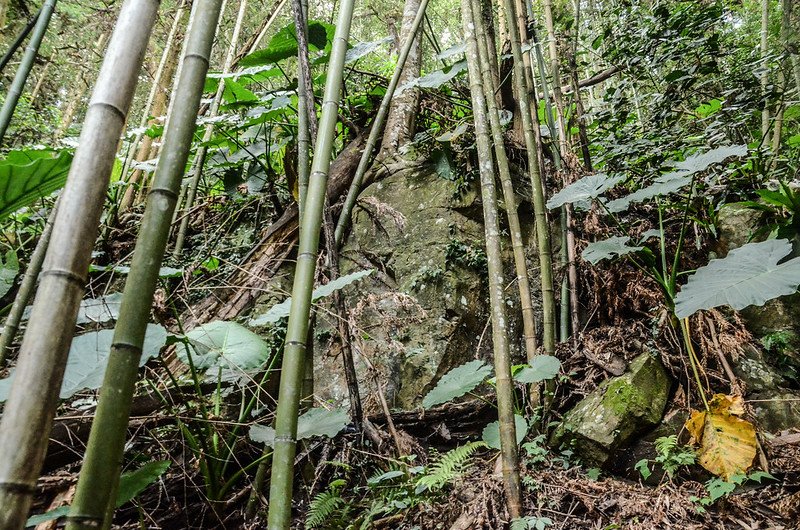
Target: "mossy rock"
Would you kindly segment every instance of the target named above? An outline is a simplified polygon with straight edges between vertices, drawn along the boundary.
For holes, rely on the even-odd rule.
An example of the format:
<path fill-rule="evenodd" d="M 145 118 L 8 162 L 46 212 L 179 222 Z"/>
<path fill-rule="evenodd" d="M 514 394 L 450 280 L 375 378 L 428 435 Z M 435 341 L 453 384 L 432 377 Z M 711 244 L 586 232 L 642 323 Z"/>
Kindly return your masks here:
<path fill-rule="evenodd" d="M 606 381 L 569 411 L 551 438 L 551 445 L 570 447 L 584 464 L 601 466 L 607 463 L 614 452 L 625 445 L 636 434 L 651 428 L 661 421 L 666 404 L 671 382 L 659 360 L 649 354 L 643 354 L 632 361 L 626 373 Z"/>

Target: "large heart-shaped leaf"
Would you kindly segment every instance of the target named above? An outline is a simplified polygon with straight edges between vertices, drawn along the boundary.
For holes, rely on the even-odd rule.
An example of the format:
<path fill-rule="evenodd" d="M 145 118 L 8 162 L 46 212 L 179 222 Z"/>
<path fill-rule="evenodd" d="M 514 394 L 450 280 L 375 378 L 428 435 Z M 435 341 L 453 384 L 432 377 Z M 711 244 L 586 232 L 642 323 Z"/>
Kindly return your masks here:
<path fill-rule="evenodd" d="M 514 380 L 523 383 L 534 383 L 552 379 L 558 375 L 561 367 L 561 363 L 559 359 L 550 355 L 536 355 L 528 366 L 524 366 L 520 371 L 514 374 Z"/>
<path fill-rule="evenodd" d="M 324 285 L 320 286 L 313 290 L 312 295 L 312 302 L 327 296 L 334 292 L 343 288 L 371 274 L 375 269 L 368 269 L 370 270 L 359 271 L 340 277 Z M 291 298 L 287 298 L 286 300 L 272 307 L 264 314 L 251 318 L 247 324 L 251 326 L 260 326 L 277 322 L 281 319 L 288 316 L 291 308 Z"/>
<path fill-rule="evenodd" d="M 637 246 L 628 246 L 629 237 L 625 236 L 615 236 L 610 238 L 589 244 L 582 252 L 582 258 L 593 265 L 605 259 L 610 259 L 616 257 L 620 257 L 630 253 L 640 251 L 645 247 Z"/>
<path fill-rule="evenodd" d="M 780 296 L 794 293 L 800 284 L 800 257 L 778 263 L 792 251 L 792 244 L 787 240 L 769 240 L 764 242 L 750 243 L 733 250 L 723 259 L 712 260 L 707 266 L 699 268 L 689 279 L 675 298 L 675 313 L 678 318 L 685 318 L 700 310 L 709 309 L 727 304 L 738 311 L 750 305 L 763 305 L 766 301 Z"/>
<path fill-rule="evenodd" d="M 331 438 L 335 437 L 351 421 L 346 409 L 340 408 L 330 410 L 323 408 L 311 408 L 298 418 L 297 435 L 296 439 L 300 440 L 320 436 Z M 252 426 L 249 432 L 250 438 L 254 441 L 264 443 L 270 447 L 274 447 L 275 431 L 272 427 L 257 424 Z"/>
<path fill-rule="evenodd" d="M 627 196 L 611 201 L 606 205 L 609 210 L 614 213 L 625 211 L 633 203 L 639 202 L 659 196 L 674 193 L 691 183 L 691 176 L 700 171 L 704 171 L 712 165 L 722 162 L 730 157 L 746 155 L 748 151 L 746 146 L 742 145 L 720 147 L 701 154 L 688 157 L 684 161 L 668 163 L 674 167 L 675 171 L 664 175 L 657 178 L 654 183 Z"/>
<path fill-rule="evenodd" d="M 487 425 L 482 432 L 482 439 L 489 447 L 499 450 L 501 449 L 499 425 L 499 421 L 495 421 Z M 515 429 L 517 444 L 519 444 L 526 436 L 529 426 L 525 418 L 515 413 Z"/>
<path fill-rule="evenodd" d="M 84 389 L 96 389 L 101 387 L 106 368 L 113 338 L 114 330 L 102 330 L 76 336 L 72 341 L 60 393 L 60 398 L 65 399 Z M 155 324 L 148 324 L 139 366 L 143 366 L 150 358 L 155 357 L 166 343 L 167 332 L 162 326 Z M 7 378 L 0 380 L 0 401 L 6 401 L 14 376 L 14 370 Z"/>
<path fill-rule="evenodd" d="M 395 96 L 399 95 L 406 90 L 416 87 L 425 88 L 438 88 L 447 83 L 458 75 L 467 70 L 467 65 L 466 60 L 462 60 L 446 68 L 432 72 L 422 77 L 410 80 L 399 87 L 396 91 Z"/>
<path fill-rule="evenodd" d="M 0 298 L 6 295 L 12 288 L 14 286 L 16 277 L 19 272 L 19 265 L 16 253 L 12 250 L 9 250 L 6 254 L 5 258 L 0 265 Z"/>
<path fill-rule="evenodd" d="M 237 323 L 228 321 L 213 321 L 188 331 L 186 337 L 193 348 L 192 361 L 195 367 L 199 369 L 215 368 L 219 367 L 244 371 L 249 371 L 261 368 L 269 358 L 271 350 L 268 344 L 258 335 Z M 177 356 L 181 361 L 188 364 L 188 355 L 185 348 L 177 348 Z"/>
<path fill-rule="evenodd" d="M 422 403 L 424 408 L 429 408 L 439 404 L 444 403 L 469 392 L 479 385 L 492 371 L 491 367 L 481 360 L 474 360 L 451 370 L 441 378 L 437 384 L 424 398 Z"/>
<path fill-rule="evenodd" d="M 709 401 L 709 411 L 694 411 L 686 424 L 687 430 L 692 438 L 692 442 L 698 445 L 698 461 L 705 469 L 727 480 L 734 474 L 744 473 L 751 465 L 756 455 L 756 433 L 754 425 L 736 416 L 744 412 L 741 397 L 718 394 Z"/>
<path fill-rule="evenodd" d="M 296 33 L 294 24 L 290 24 L 280 29 L 272 38 L 266 48 L 252 53 L 243 58 L 238 64 L 243 67 L 258 66 L 277 63 L 281 61 L 297 55 L 298 51 Z M 318 21 L 308 21 L 308 42 L 310 50 L 324 50 L 332 39 L 335 29 L 332 25 Z"/>
<path fill-rule="evenodd" d="M 0 160 L 0 220 L 23 207 L 28 206 L 38 199 L 47 196 L 63 186 L 66 181 L 73 155 L 68 151 L 36 150 L 11 151 L 4 160 Z"/>
<path fill-rule="evenodd" d="M 548 209 L 554 209 L 568 203 L 573 203 L 579 201 L 584 201 L 595 198 L 625 179 L 625 175 L 619 175 L 609 176 L 603 173 L 597 173 L 588 175 L 573 183 L 567 186 L 550 198 L 547 203 Z"/>

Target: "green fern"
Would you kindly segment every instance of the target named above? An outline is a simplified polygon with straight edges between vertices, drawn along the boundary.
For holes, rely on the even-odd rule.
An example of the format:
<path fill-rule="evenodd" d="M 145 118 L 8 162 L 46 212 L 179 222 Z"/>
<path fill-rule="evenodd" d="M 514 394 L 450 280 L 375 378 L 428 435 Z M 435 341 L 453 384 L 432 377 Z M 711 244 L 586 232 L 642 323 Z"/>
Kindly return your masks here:
<path fill-rule="evenodd" d="M 419 492 L 427 490 L 432 491 L 436 491 L 455 479 L 464 469 L 468 459 L 477 449 L 487 447 L 486 443 L 482 441 L 476 441 L 456 448 L 444 454 L 435 462 L 431 464 L 425 475 L 420 478 L 416 484 L 416 490 Z"/>
<path fill-rule="evenodd" d="M 346 483 L 344 479 L 339 479 L 330 483 L 327 490 L 316 495 L 310 504 L 304 527 L 308 530 L 323 527 L 330 528 L 329 522 L 337 515 L 341 515 L 342 508 L 346 506 L 345 500 L 340 494 L 340 490 Z"/>

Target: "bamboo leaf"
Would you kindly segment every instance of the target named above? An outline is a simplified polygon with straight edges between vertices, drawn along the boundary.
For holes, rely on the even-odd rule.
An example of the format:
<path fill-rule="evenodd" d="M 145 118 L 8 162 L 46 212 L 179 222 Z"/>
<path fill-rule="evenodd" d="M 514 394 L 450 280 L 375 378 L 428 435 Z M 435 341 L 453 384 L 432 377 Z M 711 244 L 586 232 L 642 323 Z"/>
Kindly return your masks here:
<path fill-rule="evenodd" d="M 72 154 L 67 151 L 37 150 L 11 151 L 4 160 L 0 160 L 0 221 L 4 218 L 23 207 L 28 206 L 38 199 L 49 195 L 63 186 L 66 180 L 72 160 Z"/>
<path fill-rule="evenodd" d="M 727 481 L 733 475 L 745 472 L 751 466 L 756 454 L 756 434 L 754 425 L 736 416 L 744 412 L 741 397 L 718 394 L 709 401 L 709 411 L 694 411 L 686 424 L 687 430 L 691 436 L 693 444 L 698 445 L 698 461 L 705 469 Z"/>
<path fill-rule="evenodd" d="M 359 271 L 340 277 L 324 285 L 317 287 L 312 293 L 312 302 L 327 296 L 373 273 L 374 269 Z M 291 298 L 287 298 L 286 300 L 272 307 L 264 314 L 252 318 L 246 323 L 250 326 L 260 326 L 277 322 L 281 319 L 288 316 L 291 308 Z"/>
<path fill-rule="evenodd" d="M 114 330 L 102 330 L 76 336 L 72 341 L 66 368 L 59 397 L 65 399 L 84 389 L 96 389 L 101 387 L 113 338 Z M 166 342 L 167 338 L 167 332 L 162 326 L 155 324 L 148 324 L 145 340 L 139 366 L 143 366 L 148 360 L 157 355 Z M 7 378 L 0 380 L 0 401 L 6 401 L 14 376 L 13 370 Z"/>
<path fill-rule="evenodd" d="M 632 247 L 627 245 L 630 238 L 626 236 L 615 236 L 610 238 L 589 244 L 582 252 L 582 258 L 593 265 L 598 263 L 603 260 L 626 255 L 643 249 L 644 247 L 638 246 Z"/>
<path fill-rule="evenodd" d="M 444 403 L 469 392 L 479 385 L 492 371 L 491 367 L 481 360 L 474 360 L 451 370 L 441 378 L 437 384 L 424 398 L 422 403 L 424 408 L 430 408 L 439 404 Z"/>
<path fill-rule="evenodd" d="M 346 409 L 342 408 L 333 409 L 313 408 L 307 411 L 298 418 L 297 433 L 297 441 L 318 436 L 333 438 L 351 421 Z M 253 441 L 264 443 L 270 447 L 274 447 L 275 431 L 272 427 L 257 424 L 250 427 L 249 436 Z"/>
<path fill-rule="evenodd" d="M 569 185 L 554 195 L 548 201 L 546 206 L 550 209 L 554 209 L 568 203 L 572 203 L 596 198 L 606 191 L 625 179 L 625 175 L 619 175 L 609 176 L 603 173 L 597 173 L 586 176 Z"/>
<path fill-rule="evenodd" d="M 501 449 L 499 425 L 499 421 L 494 421 L 486 426 L 482 433 L 482 440 L 490 447 L 499 450 Z M 515 414 L 515 427 L 517 444 L 519 445 L 526 435 L 529 427 L 527 421 L 521 415 Z"/>
<path fill-rule="evenodd" d="M 747 244 L 733 250 L 723 259 L 712 260 L 707 266 L 699 268 L 689 279 L 675 298 L 675 313 L 678 318 L 685 318 L 700 310 L 709 309 L 727 304 L 738 311 L 750 305 L 763 305 L 766 301 L 780 296 L 794 293 L 800 283 L 800 257 L 780 263 L 792 250 L 792 244 L 787 240 L 769 240 L 763 242 Z"/>

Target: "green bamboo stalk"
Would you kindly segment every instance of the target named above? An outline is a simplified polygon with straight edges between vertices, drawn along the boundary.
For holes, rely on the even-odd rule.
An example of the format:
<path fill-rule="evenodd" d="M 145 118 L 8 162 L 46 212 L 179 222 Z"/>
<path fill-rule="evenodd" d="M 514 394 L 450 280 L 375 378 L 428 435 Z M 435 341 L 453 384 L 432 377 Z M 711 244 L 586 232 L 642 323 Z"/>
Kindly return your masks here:
<path fill-rule="evenodd" d="M 183 217 L 176 237 L 176 241 L 172 258 L 179 259 L 182 253 L 189 222 L 191 217 L 189 213 L 194 203 L 197 189 L 203 173 L 203 169 L 207 154 L 206 144 L 211 140 L 214 130 L 214 123 L 208 123 L 204 131 L 203 144 L 198 149 L 193 162 L 194 174 L 185 194 L 186 198 L 183 208 Z M 247 0 L 241 0 L 237 17 L 223 66 L 222 74 L 228 74 L 232 69 L 241 30 L 246 12 Z M 219 85 L 209 111 L 209 117 L 213 118 L 218 115 L 224 91 L 224 79 L 220 78 Z"/>
<path fill-rule="evenodd" d="M 504 289 L 503 268 L 501 257 L 500 238 L 494 170 L 492 161 L 491 138 L 487 125 L 486 90 L 483 85 L 478 41 L 485 41 L 482 36 L 476 36 L 475 28 L 481 25 L 480 14 L 476 0 L 462 0 L 462 10 L 463 28 L 467 45 L 466 55 L 468 66 L 477 149 L 485 230 L 493 345 L 501 450 L 502 469 L 508 508 L 512 518 L 519 518 L 522 513 L 519 467 L 514 411 L 513 383 L 511 373 L 507 323 L 503 293 Z"/>
<path fill-rule="evenodd" d="M 417 37 L 429 0 L 422 0 L 409 32 L 408 37 L 404 43 L 399 55 L 397 65 L 377 113 L 373 121 L 368 139 L 347 194 L 342 211 L 339 217 L 335 231 L 335 239 L 337 246 L 342 244 L 344 233 L 348 226 L 351 214 L 361 188 L 363 180 L 372 158 L 373 153 L 381 136 L 392 101 L 395 92 L 411 49 Z"/>
<path fill-rule="evenodd" d="M 144 106 L 137 133 L 134 139 L 128 147 L 128 155 L 125 159 L 120 174 L 128 179 L 127 188 L 118 209 L 123 212 L 129 208 L 133 200 L 133 186 L 137 183 L 133 179 L 135 175 L 138 181 L 138 174 L 134 172 L 127 178 L 127 174 L 137 154 L 137 149 L 144 136 L 144 131 L 147 127 L 150 120 L 150 114 L 158 91 L 161 86 L 161 81 L 173 48 L 186 5 L 186 0 L 181 0 L 174 17 L 173 22 L 164 45 L 164 49 L 151 84 L 151 88 Z"/>
<path fill-rule="evenodd" d="M 31 18 L 15 40 L 0 60 L 0 72 L 1 74 L 5 67 L 9 62 L 17 50 L 21 46 L 25 39 L 34 27 L 41 13 L 41 9 Z M 4 26 L 0 23 L 0 27 Z"/>
<path fill-rule="evenodd" d="M 272 530 L 286 530 L 290 526 L 294 460 L 296 449 L 297 422 L 299 405 L 312 292 L 315 272 L 331 154 L 335 134 L 344 68 L 344 62 L 353 14 L 354 0 L 342 0 L 328 68 L 320 125 L 316 141 L 308 192 L 302 224 L 292 294 L 292 301 L 283 356 L 276 421 L 276 434 L 271 476 L 268 528 Z"/>
<path fill-rule="evenodd" d="M 479 0 L 473 0 L 473 9 L 476 30 L 480 67 L 492 138 L 509 226 L 523 320 L 523 336 L 526 348 L 526 358 L 530 363 L 535 356 L 537 347 L 536 340 L 535 315 L 532 300 L 521 227 L 517 209 L 519 205 L 514 191 L 508 159 L 495 94 L 497 89 L 492 69 L 491 58 L 496 51 L 489 49 L 489 39 L 486 30 L 486 26 L 480 13 Z"/>
<path fill-rule="evenodd" d="M 16 530 L 22 528 L 26 519 L 44 457 L 78 311 L 86 282 L 93 248 L 119 138 L 133 97 L 148 39 L 155 20 L 159 4 L 159 0 L 127 0 L 123 5 L 88 108 L 79 143 L 61 199 L 43 269 L 32 313 L 22 344 L 14 379 L 0 425 L 0 530 Z"/>
<path fill-rule="evenodd" d="M 517 15 L 513 0 L 502 0 L 506 19 L 506 27 L 510 37 L 513 57 L 514 79 L 523 127 L 530 176 L 533 190 L 532 197 L 538 246 L 542 292 L 543 330 L 543 348 L 546 353 L 553 353 L 555 349 L 555 301 L 553 285 L 552 257 L 545 201 L 545 192 L 542 181 L 538 157 L 537 143 L 534 134 L 534 127 L 521 49 L 519 32 L 516 23 Z"/>
<path fill-rule="evenodd" d="M 24 311 L 34 292 L 51 237 L 54 222 L 58 209 L 58 200 L 57 200 L 46 222 L 41 235 L 32 255 L 19 289 L 3 327 L 3 331 L 0 335 L 0 369 L 4 366 L 10 349 L 20 325 Z"/>
<path fill-rule="evenodd" d="M 5 99 L 0 114 L 0 145 L 2 144 L 5 134 L 8 128 L 15 109 L 24 89 L 29 74 L 32 68 L 40 46 L 45 35 L 57 0 L 45 0 L 38 18 L 30 40 Z"/>
<path fill-rule="evenodd" d="M 307 6 L 304 0 L 293 0 L 292 7 L 298 44 L 298 131 L 297 136 L 298 158 L 298 205 L 299 219 L 302 219 L 308 187 L 310 164 L 311 138 L 316 136 L 318 126 L 316 118 L 312 81 L 310 73 L 307 32 L 308 23 L 307 14 Z"/>
<path fill-rule="evenodd" d="M 173 212 L 192 141 L 211 50 L 219 18 L 222 0 L 207 0 L 199 4 L 193 16 L 183 54 L 183 62 L 172 108 L 165 132 L 165 141 L 157 168 L 155 183 L 150 192 L 125 289 L 99 401 L 67 526 L 67 530 L 81 530 L 109 526 L 114 499 L 111 495 L 118 482 L 132 398 L 153 297 L 158 279 L 158 272 L 166 247 Z"/>

